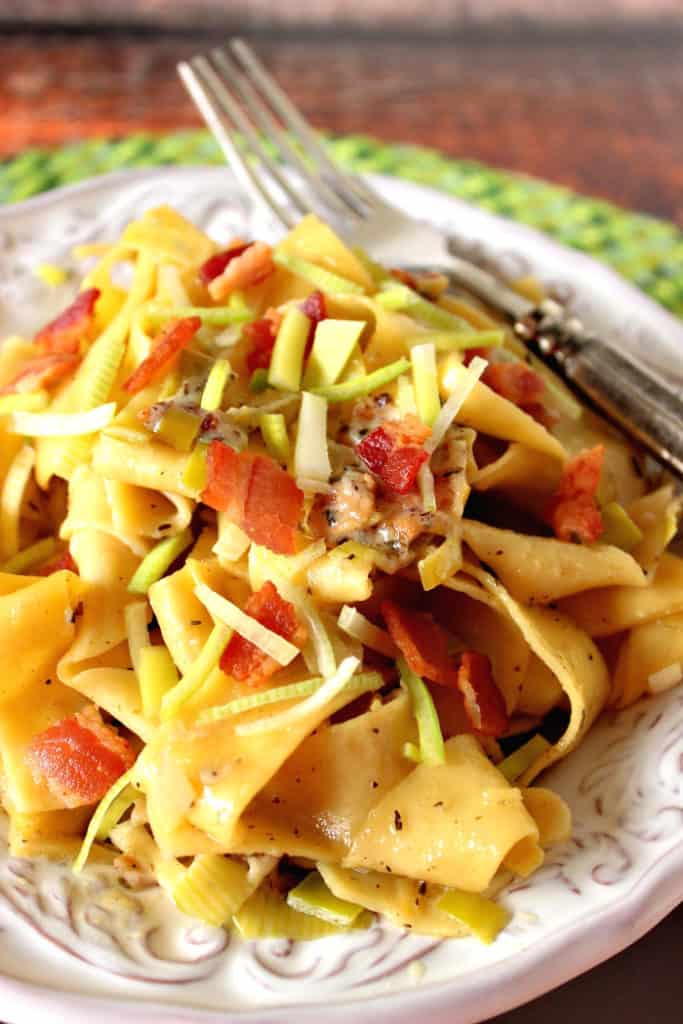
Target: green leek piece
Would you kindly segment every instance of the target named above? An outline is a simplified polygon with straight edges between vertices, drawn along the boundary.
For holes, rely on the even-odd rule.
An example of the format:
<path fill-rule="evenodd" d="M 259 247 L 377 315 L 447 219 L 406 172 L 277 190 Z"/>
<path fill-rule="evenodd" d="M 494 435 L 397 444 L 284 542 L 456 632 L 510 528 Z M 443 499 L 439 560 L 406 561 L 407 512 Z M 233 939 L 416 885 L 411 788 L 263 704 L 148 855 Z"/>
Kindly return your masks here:
<path fill-rule="evenodd" d="M 82 845 L 72 867 L 73 873 L 78 873 L 82 870 L 86 863 L 92 846 L 98 835 L 99 831 L 106 819 L 109 811 L 118 797 L 126 788 L 130 784 L 134 782 L 135 765 L 116 780 L 97 806 L 88 826 Z"/>
<path fill-rule="evenodd" d="M 179 405 L 171 404 L 165 411 L 153 428 L 153 433 L 167 445 L 180 452 L 187 452 L 191 450 L 200 428 L 201 418 L 198 414 Z"/>
<path fill-rule="evenodd" d="M 499 328 L 471 333 L 461 331 L 442 331 L 425 333 L 416 335 L 409 344 L 413 345 L 432 343 L 438 353 L 463 351 L 474 347 L 487 348 L 501 348 L 504 344 L 505 332 Z"/>
<path fill-rule="evenodd" d="M 183 483 L 189 489 L 200 495 L 206 486 L 208 473 L 207 462 L 207 449 L 205 445 L 197 445 L 189 456 L 183 472 Z"/>
<path fill-rule="evenodd" d="M 511 916 L 507 910 L 493 901 L 479 894 L 460 890 L 453 890 L 446 893 L 437 903 L 437 907 L 466 925 L 474 935 L 486 944 L 491 944 L 502 930 L 510 922 Z"/>
<path fill-rule="evenodd" d="M 496 766 L 508 782 L 513 783 L 526 772 L 536 760 L 550 748 L 551 745 L 540 733 L 535 735 L 528 741 L 508 756 Z"/>
<path fill-rule="evenodd" d="M 214 326 L 225 326 L 237 323 L 243 323 L 253 318 L 253 313 L 247 308 L 234 308 L 230 306 L 218 307 L 199 307 L 189 306 L 165 307 L 150 303 L 145 310 L 145 318 L 149 323 L 157 325 L 165 323 L 171 320 L 193 317 L 199 317 L 203 324 Z"/>
<path fill-rule="evenodd" d="M 423 680 L 412 671 L 402 657 L 397 661 L 402 683 L 411 697 L 418 728 L 420 753 L 421 762 L 432 765 L 445 763 L 445 754 L 444 743 L 438 716 L 431 696 Z"/>
<path fill-rule="evenodd" d="M 144 557 L 130 581 L 127 591 L 137 594 L 146 594 L 150 586 L 161 578 L 172 564 L 193 542 L 193 536 L 189 528 L 174 537 L 170 537 L 160 542 Z"/>
<path fill-rule="evenodd" d="M 393 281 L 376 294 L 375 298 L 378 303 L 386 309 L 398 312 L 404 312 L 441 331 L 475 334 L 472 326 L 463 318 L 422 297 L 407 285 Z"/>
<path fill-rule="evenodd" d="M 405 758 L 415 763 L 421 763 L 422 760 L 418 746 L 411 742 L 406 742 L 403 746 L 402 753 Z"/>
<path fill-rule="evenodd" d="M 302 394 L 294 456 L 294 472 L 298 480 L 328 481 L 331 473 L 331 467 L 328 449 L 327 423 L 328 411 L 326 399 L 318 395 L 305 390 Z"/>
<path fill-rule="evenodd" d="M 359 246 L 355 246 L 350 249 L 377 285 L 379 285 L 383 282 L 391 279 L 389 272 L 380 264 L 372 260 L 363 248 Z"/>
<path fill-rule="evenodd" d="M 230 627 L 219 624 L 213 627 L 212 631 L 198 656 L 178 683 L 163 696 L 161 707 L 161 721 L 166 721 L 175 717 L 180 711 L 182 707 L 203 685 L 209 675 L 217 665 L 233 633 Z"/>
<path fill-rule="evenodd" d="M 260 430 L 268 453 L 281 464 L 286 464 L 290 456 L 290 444 L 285 417 L 282 413 L 264 413 L 260 418 Z"/>
<path fill-rule="evenodd" d="M 132 785 L 127 785 L 110 804 L 100 823 L 96 833 L 97 840 L 106 840 L 112 831 L 139 795 Z"/>
<path fill-rule="evenodd" d="M 252 709 L 272 704 L 312 696 L 324 683 L 326 678 L 320 676 L 236 698 L 226 704 L 206 709 L 199 714 L 197 721 L 199 725 L 208 724 L 241 714 Z M 374 672 L 363 672 L 353 676 L 345 686 L 350 689 L 362 690 L 378 681 L 378 674 Z"/>
<path fill-rule="evenodd" d="M 378 369 L 369 374 L 353 378 L 341 383 L 312 389 L 312 393 L 322 396 L 332 403 L 348 401 L 368 395 L 392 382 L 411 367 L 409 360 L 402 358 L 394 362 Z"/>
<path fill-rule="evenodd" d="M 629 552 L 643 540 L 643 533 L 621 505 L 616 502 L 610 502 L 600 510 L 603 526 L 603 532 L 600 538 L 601 543 L 613 545 Z"/>
<path fill-rule="evenodd" d="M 253 373 L 250 379 L 249 386 L 249 390 L 254 393 L 260 393 L 266 390 L 269 386 L 269 371 L 264 368 L 257 368 Z"/>
<path fill-rule="evenodd" d="M 366 325 L 366 321 L 333 319 L 327 318 L 318 323 L 315 332 L 313 347 L 309 355 L 303 380 L 304 388 L 309 389 L 334 384 L 339 379 L 360 339 Z"/>
<path fill-rule="evenodd" d="M 411 350 L 411 359 L 413 370 L 413 378 L 416 403 L 419 417 L 426 425 L 431 427 L 438 417 L 441 407 L 436 361 L 436 350 L 434 344 L 428 343 L 414 346 Z"/>
<path fill-rule="evenodd" d="M 31 392 L 27 392 L 5 395 L 0 397 L 0 415 L 5 415 L 19 411 L 39 411 L 46 408 L 49 403 L 49 396 L 47 391 L 42 390 Z"/>
<path fill-rule="evenodd" d="M 273 254 L 273 261 L 279 266 L 311 283 L 316 289 L 331 294 L 363 294 L 364 288 L 355 282 L 314 264 L 294 254 L 284 251 L 280 247 L 276 247 Z"/>
<path fill-rule="evenodd" d="M 40 540 L 18 552 L 0 565 L 0 573 L 20 574 L 32 567 L 40 564 L 50 558 L 57 546 L 57 540 L 51 536 Z"/>
<path fill-rule="evenodd" d="M 233 922 L 243 939 L 285 938 L 297 941 L 309 941 L 349 930 L 329 923 L 311 915 L 302 913 L 289 906 L 285 899 L 267 879 L 233 917 Z M 352 930 L 368 928 L 374 919 L 372 914 L 364 911 L 349 928 Z"/>
<path fill-rule="evenodd" d="M 202 393 L 200 404 L 201 408 L 207 411 L 219 410 L 222 404 L 225 387 L 231 376 L 232 372 L 229 360 L 221 358 L 216 360 L 210 371 Z"/>
<path fill-rule="evenodd" d="M 362 906 L 340 899 L 333 894 L 327 886 L 318 871 L 312 871 L 293 889 L 289 891 L 286 902 L 291 908 L 302 913 L 310 915 L 328 923 L 340 927 L 348 927 L 353 924 L 364 910 Z"/>
<path fill-rule="evenodd" d="M 178 682 L 178 672 L 168 649 L 162 645 L 148 645 L 141 648 L 139 655 L 139 665 L 138 680 L 141 694 L 143 714 L 148 718 L 152 719 L 158 716 L 163 698 Z"/>
<path fill-rule="evenodd" d="M 273 348 L 268 376 L 268 385 L 286 391 L 298 391 L 300 386 L 304 353 L 311 325 L 311 321 L 298 306 L 291 306 L 286 311 L 279 328 Z"/>
<path fill-rule="evenodd" d="M 202 854 L 194 857 L 192 864 L 175 879 L 170 890 L 173 901 L 182 912 L 215 927 L 220 927 L 228 922 L 241 906 L 250 893 L 248 878 L 248 868 L 247 863 L 217 854 Z"/>

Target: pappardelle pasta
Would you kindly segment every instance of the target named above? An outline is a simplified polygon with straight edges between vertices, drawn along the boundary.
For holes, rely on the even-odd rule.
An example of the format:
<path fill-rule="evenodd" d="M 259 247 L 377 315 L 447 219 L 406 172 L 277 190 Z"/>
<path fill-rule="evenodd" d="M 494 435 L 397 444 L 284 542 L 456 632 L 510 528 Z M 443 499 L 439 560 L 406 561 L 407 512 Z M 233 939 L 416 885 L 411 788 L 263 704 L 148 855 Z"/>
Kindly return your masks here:
<path fill-rule="evenodd" d="M 570 836 L 570 812 L 560 796 L 536 782 L 540 772 L 574 751 L 605 707 L 622 708 L 678 682 L 683 655 L 683 562 L 668 550 L 677 529 L 679 500 L 669 482 L 645 473 L 638 454 L 577 402 L 478 301 L 449 291 L 443 276 L 385 269 L 341 242 L 325 224 L 309 216 L 275 247 L 236 238 L 222 248 L 175 211 L 164 206 L 146 213 L 98 253 L 75 301 L 32 339 L 9 338 L 0 351 L 0 635 L 8 662 L 0 687 L 0 760 L 12 855 L 113 863 L 129 886 L 158 882 L 181 910 L 212 925 L 233 927 L 244 937 L 314 938 L 370 925 L 376 913 L 418 933 L 494 940 L 510 916 L 496 896 L 511 878 L 528 876 L 543 863 L 546 848 Z"/>

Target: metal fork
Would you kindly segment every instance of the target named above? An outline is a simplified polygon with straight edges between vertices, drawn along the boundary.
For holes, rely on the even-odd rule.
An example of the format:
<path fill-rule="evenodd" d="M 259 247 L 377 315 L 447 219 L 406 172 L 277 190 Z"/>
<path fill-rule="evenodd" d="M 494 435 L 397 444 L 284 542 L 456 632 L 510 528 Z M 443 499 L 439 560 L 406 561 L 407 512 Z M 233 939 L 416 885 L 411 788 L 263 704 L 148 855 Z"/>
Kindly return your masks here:
<path fill-rule="evenodd" d="M 478 296 L 509 319 L 517 335 L 580 395 L 677 475 L 683 477 L 683 402 L 680 395 L 642 366 L 593 337 L 555 301 L 547 300 L 537 307 L 495 277 L 449 251 L 447 238 L 431 226 L 411 217 L 387 203 L 367 182 L 345 173 L 330 160 L 314 131 L 243 40 L 233 39 L 226 46 L 178 65 L 179 75 L 240 181 L 258 203 L 265 205 L 283 229 L 291 229 L 303 215 L 314 211 L 330 222 L 345 239 L 368 250 L 376 258 L 391 265 L 403 264 L 407 252 L 433 252 L 432 266 L 448 274 L 450 280 Z"/>

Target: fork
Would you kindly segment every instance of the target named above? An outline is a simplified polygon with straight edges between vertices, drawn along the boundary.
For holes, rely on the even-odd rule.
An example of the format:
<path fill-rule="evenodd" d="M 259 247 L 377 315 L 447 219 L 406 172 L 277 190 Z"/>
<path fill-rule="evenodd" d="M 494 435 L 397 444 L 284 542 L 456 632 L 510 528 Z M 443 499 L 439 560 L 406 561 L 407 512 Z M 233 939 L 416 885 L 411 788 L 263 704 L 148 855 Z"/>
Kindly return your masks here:
<path fill-rule="evenodd" d="M 290 230 L 302 216 L 314 212 L 331 222 L 344 239 L 363 248 L 380 261 L 400 265 L 408 251 L 428 251 L 434 254 L 431 268 L 447 274 L 450 281 L 476 295 L 508 319 L 518 337 L 580 396 L 674 473 L 683 479 L 683 401 L 681 395 L 639 363 L 590 335 L 581 322 L 550 298 L 537 306 L 473 263 L 452 253 L 447 238 L 432 226 L 412 218 L 385 201 L 365 180 L 345 173 L 330 159 L 314 131 L 243 40 L 233 39 L 223 48 L 178 64 L 178 71 L 183 82 L 242 185 L 258 203 L 268 209 L 283 230 Z"/>

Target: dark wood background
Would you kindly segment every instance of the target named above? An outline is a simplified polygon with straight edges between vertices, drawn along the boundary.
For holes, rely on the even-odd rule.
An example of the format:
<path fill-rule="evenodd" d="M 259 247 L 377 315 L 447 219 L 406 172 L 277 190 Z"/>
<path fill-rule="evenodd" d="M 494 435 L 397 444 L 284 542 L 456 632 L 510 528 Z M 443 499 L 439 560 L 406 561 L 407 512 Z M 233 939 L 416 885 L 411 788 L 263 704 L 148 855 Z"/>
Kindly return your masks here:
<path fill-rule="evenodd" d="M 171 131 L 200 124 L 174 73 L 175 61 L 216 44 L 222 33 L 252 30 L 254 43 L 292 97 L 319 128 L 335 132 L 364 132 L 385 139 L 435 146 L 452 155 L 528 172 L 683 224 L 683 0 L 497 0 L 497 4 L 466 0 L 411 0 L 294 0 L 276 5 L 269 0 L 101 0 L 84 8 L 83 0 L 0 0 L 0 158 L 33 146 L 53 146 L 93 136 L 118 136 L 137 130 Z M 567 986 L 499 1019 L 495 1024 L 604 1024 L 605 1018 L 624 1024 L 680 1024 L 683 981 L 679 965 L 683 919 L 682 907 L 636 946 Z"/>
<path fill-rule="evenodd" d="M 466 25 L 439 38 L 412 40 L 338 31 L 301 38 L 300 33 L 256 36 L 256 45 L 289 93 L 318 127 L 338 132 L 367 132 L 383 139 L 434 145 L 447 153 L 527 172 L 683 223 L 683 26 L 625 25 L 589 29 L 585 25 L 542 31 L 517 24 L 491 31 Z M 198 118 L 173 72 L 176 61 L 216 43 L 216 35 L 84 28 L 72 32 L 12 27 L 5 29 L 0 47 L 0 155 L 9 155 L 31 145 L 54 145 L 91 136 L 118 135 L 140 129 L 166 131 L 198 125 Z"/>

